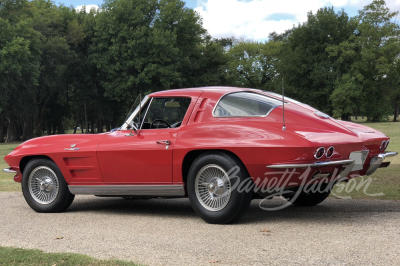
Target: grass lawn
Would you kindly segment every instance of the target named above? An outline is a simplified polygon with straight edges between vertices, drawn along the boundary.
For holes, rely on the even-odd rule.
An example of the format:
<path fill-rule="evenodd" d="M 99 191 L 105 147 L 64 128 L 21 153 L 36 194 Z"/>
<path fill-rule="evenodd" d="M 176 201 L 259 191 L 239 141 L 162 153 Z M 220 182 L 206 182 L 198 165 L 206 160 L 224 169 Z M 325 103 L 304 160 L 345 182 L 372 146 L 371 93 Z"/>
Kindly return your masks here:
<path fill-rule="evenodd" d="M 9 167 L 5 162 L 3 158 L 13 150 L 20 144 L 20 142 L 18 143 L 0 143 L 0 191 L 21 191 L 21 185 L 18 183 L 14 182 L 13 177 L 15 176 L 12 174 L 8 174 L 3 172 L 2 169 L 8 168 Z"/>
<path fill-rule="evenodd" d="M 358 190 L 354 189 L 349 193 L 346 192 L 346 188 L 348 192 L 355 183 L 344 183 L 337 185 L 333 191 L 335 195 L 330 196 L 349 196 L 353 198 L 368 198 L 400 200 L 400 156 L 397 156 L 386 159 L 387 161 L 391 161 L 391 165 L 387 168 L 378 169 L 371 177 L 369 181 L 364 177 L 360 177 L 356 179 L 357 182 L 355 186 Z M 359 117 L 358 120 L 353 120 L 353 122 L 360 123 L 378 130 L 384 133 L 391 138 L 388 151 L 395 151 L 400 153 L 400 122 L 391 122 L 369 123 Z M 13 181 L 13 175 L 0 172 L 0 191 L 21 191 L 20 184 Z M 7 165 L 2 158 L 14 149 L 20 143 L 13 143 L 9 144 L 0 144 L 0 169 L 7 168 Z M 362 179 L 367 182 L 371 181 L 368 187 L 365 185 L 358 187 Z M 365 193 L 370 194 L 382 193 L 385 195 L 374 197 L 369 196 Z M 341 189 L 342 191 L 338 193 Z"/>
<path fill-rule="evenodd" d="M 126 262 L 118 260 L 101 260 L 95 259 L 91 257 L 83 255 L 70 253 L 46 253 L 38 250 L 26 249 L 7 247 L 0 247 L 0 265 L 66 265 L 81 265 L 100 266 L 104 265 L 111 266 L 123 265 L 130 266 L 139 265 L 131 262 Z"/>

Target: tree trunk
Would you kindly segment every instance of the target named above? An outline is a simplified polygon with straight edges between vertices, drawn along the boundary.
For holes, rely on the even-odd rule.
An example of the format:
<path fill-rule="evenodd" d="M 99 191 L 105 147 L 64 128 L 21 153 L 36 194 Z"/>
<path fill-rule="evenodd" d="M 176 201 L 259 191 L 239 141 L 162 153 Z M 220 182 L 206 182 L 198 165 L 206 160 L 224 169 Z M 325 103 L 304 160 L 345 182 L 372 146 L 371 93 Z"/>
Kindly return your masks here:
<path fill-rule="evenodd" d="M 111 129 L 117 128 L 116 127 L 116 120 L 113 118 L 111 122 Z"/>
<path fill-rule="evenodd" d="M 100 119 L 99 118 L 98 124 L 98 128 L 97 132 L 99 133 L 103 133 L 103 121 Z"/>
<path fill-rule="evenodd" d="M 111 130 L 110 124 L 109 121 L 106 120 L 105 123 L 106 128 L 106 132 L 110 132 Z"/>
<path fill-rule="evenodd" d="M 26 134 L 27 140 L 34 138 L 33 137 L 33 122 L 31 117 L 28 121 L 28 123 L 27 136 Z"/>
<path fill-rule="evenodd" d="M 41 131 L 42 127 L 43 114 L 44 114 L 47 104 L 51 97 L 53 93 L 52 91 L 46 100 L 41 110 L 39 110 L 38 115 L 37 113 L 35 128 L 34 134 L 36 137 L 41 136 L 43 132 Z M 50 135 L 50 133 L 48 130 L 47 134 Z"/>
<path fill-rule="evenodd" d="M 78 110 L 76 120 L 76 122 L 74 126 L 74 130 L 73 134 L 76 134 L 77 129 L 78 125 L 78 124 L 80 117 L 79 118 L 80 114 L 79 109 Z"/>
<path fill-rule="evenodd" d="M 395 105 L 394 116 L 393 122 L 396 122 L 397 120 L 398 115 L 399 117 L 399 104 L 398 101 Z"/>
<path fill-rule="evenodd" d="M 35 125 L 34 134 L 36 137 L 42 136 L 42 120 L 41 115 L 40 113 L 39 115 L 40 111 L 37 116 L 36 119 Z M 48 134 L 49 136 L 49 133 Z"/>
<path fill-rule="evenodd" d="M 7 143 L 12 142 L 14 141 L 16 125 L 16 119 L 15 115 L 11 114 L 9 116 L 9 121 L 7 131 L 6 141 Z"/>
<path fill-rule="evenodd" d="M 4 135 L 5 131 L 4 126 L 4 117 L 2 116 L 0 116 L 0 143 L 4 142 Z"/>
<path fill-rule="evenodd" d="M 342 122 L 343 121 L 349 121 L 352 119 L 349 120 L 350 116 L 347 114 L 342 114 L 341 117 Z"/>
<path fill-rule="evenodd" d="M 21 140 L 22 128 L 18 122 L 18 120 L 16 120 L 14 132 L 14 135 L 13 140 L 15 141 L 19 141 Z"/>
<path fill-rule="evenodd" d="M 51 135 L 51 127 L 50 123 L 47 123 L 47 128 L 46 132 L 47 130 L 47 135 Z"/>
<path fill-rule="evenodd" d="M 58 122 L 60 123 L 59 124 L 57 128 L 57 134 L 65 134 L 64 128 L 63 125 L 63 120 L 62 120 Z"/>
<path fill-rule="evenodd" d="M 94 123 L 95 122 L 91 121 L 91 132 L 90 133 L 94 134 L 95 132 L 95 128 L 94 130 L 95 125 L 94 127 Z"/>
<path fill-rule="evenodd" d="M 81 132 L 83 135 L 84 132 L 82 120 L 81 121 L 80 123 L 81 127 Z"/>
<path fill-rule="evenodd" d="M 23 126 L 22 137 L 22 141 L 26 141 L 28 137 L 27 138 L 29 127 L 30 120 L 28 116 L 25 116 L 25 119 L 23 121 Z"/>
<path fill-rule="evenodd" d="M 85 125 L 86 133 L 90 133 L 88 132 L 89 130 L 87 116 L 86 101 L 84 101 L 84 105 L 85 117 Z"/>
<path fill-rule="evenodd" d="M 22 140 L 25 141 L 29 139 L 33 138 L 33 128 L 32 117 L 29 115 L 25 115 L 25 117 L 23 121 L 22 136 Z"/>

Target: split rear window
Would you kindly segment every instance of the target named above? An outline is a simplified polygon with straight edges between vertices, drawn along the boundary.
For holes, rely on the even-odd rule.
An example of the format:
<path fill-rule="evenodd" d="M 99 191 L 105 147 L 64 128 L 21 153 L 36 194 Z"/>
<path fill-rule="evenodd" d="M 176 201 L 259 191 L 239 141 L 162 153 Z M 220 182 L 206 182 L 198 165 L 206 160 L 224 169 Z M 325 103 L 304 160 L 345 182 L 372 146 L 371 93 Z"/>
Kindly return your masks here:
<path fill-rule="evenodd" d="M 228 94 L 222 97 L 218 103 L 214 111 L 213 115 L 217 117 L 238 117 L 265 116 L 269 114 L 275 107 L 282 105 L 282 101 L 277 100 L 261 94 L 250 92 L 237 92 Z"/>

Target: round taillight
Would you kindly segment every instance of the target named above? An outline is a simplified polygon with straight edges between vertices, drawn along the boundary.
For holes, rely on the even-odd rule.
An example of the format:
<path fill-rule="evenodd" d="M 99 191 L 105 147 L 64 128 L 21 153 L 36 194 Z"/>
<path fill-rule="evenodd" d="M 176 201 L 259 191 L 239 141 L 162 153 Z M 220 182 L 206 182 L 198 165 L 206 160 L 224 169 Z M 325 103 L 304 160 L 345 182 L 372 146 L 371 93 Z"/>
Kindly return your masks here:
<path fill-rule="evenodd" d="M 322 147 L 320 148 L 315 152 L 314 157 L 317 159 L 323 158 L 322 157 L 325 153 L 325 148 Z"/>
<path fill-rule="evenodd" d="M 389 141 L 391 140 L 387 140 L 386 142 L 385 149 L 386 150 L 389 144 Z"/>
<path fill-rule="evenodd" d="M 326 154 L 326 158 L 328 158 L 332 157 L 332 156 L 334 152 L 334 147 L 332 146 L 328 148 Z"/>
<path fill-rule="evenodd" d="M 385 149 L 386 145 L 386 141 L 384 140 L 380 146 L 380 151 L 383 151 Z"/>

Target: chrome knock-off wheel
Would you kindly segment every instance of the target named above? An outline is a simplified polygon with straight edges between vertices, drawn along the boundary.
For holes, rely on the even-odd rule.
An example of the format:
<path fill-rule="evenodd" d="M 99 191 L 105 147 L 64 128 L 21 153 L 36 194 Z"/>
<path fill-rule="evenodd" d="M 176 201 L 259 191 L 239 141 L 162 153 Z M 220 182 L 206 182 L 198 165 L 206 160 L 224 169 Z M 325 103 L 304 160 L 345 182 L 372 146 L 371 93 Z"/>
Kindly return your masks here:
<path fill-rule="evenodd" d="M 44 166 L 39 166 L 34 169 L 29 176 L 28 184 L 30 193 L 33 199 L 37 202 L 41 204 L 50 204 L 56 199 L 59 192 L 59 182 L 57 177 L 53 170 L 48 167 Z"/>
<path fill-rule="evenodd" d="M 231 183 L 228 175 L 223 168 L 217 165 L 211 164 L 203 167 L 198 173 L 195 180 L 195 190 L 197 198 L 201 205 L 206 209 L 210 211 L 218 211 L 224 208 L 228 203 L 230 199 L 231 195 Z"/>

